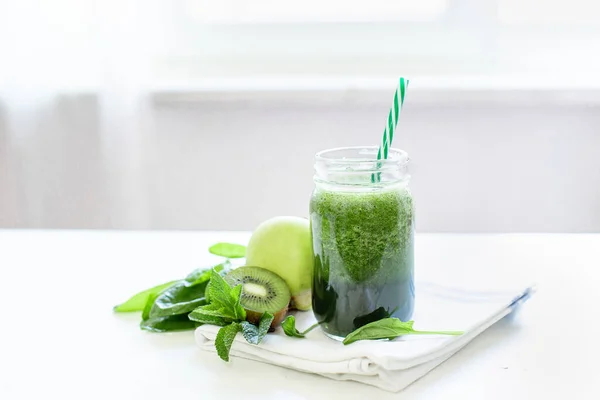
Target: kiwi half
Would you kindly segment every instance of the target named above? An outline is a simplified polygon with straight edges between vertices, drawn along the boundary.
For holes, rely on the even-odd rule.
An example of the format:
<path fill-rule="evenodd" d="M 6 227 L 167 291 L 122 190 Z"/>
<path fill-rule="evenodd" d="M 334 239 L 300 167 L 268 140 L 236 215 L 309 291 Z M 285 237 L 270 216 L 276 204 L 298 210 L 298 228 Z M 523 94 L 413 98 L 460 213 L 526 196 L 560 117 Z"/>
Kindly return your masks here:
<path fill-rule="evenodd" d="M 246 311 L 248 321 L 257 324 L 264 312 L 268 312 L 274 315 L 274 319 L 271 325 L 271 330 L 279 325 L 286 315 L 291 297 L 290 291 L 286 283 L 280 276 L 269 270 L 263 268 L 252 266 L 245 266 L 234 269 L 224 277 L 228 284 L 233 287 L 242 284 L 241 300 L 241 304 Z"/>

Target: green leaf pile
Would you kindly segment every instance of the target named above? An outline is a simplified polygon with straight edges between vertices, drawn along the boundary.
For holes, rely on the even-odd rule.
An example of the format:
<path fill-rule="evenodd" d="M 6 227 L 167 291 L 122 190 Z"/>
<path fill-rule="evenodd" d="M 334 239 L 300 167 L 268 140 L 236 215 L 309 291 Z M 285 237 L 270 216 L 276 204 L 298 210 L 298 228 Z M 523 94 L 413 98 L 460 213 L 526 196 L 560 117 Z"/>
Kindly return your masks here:
<path fill-rule="evenodd" d="M 150 288 L 138 293 L 123 303 L 114 307 L 114 312 L 142 312 L 141 329 L 152 332 L 163 332 L 195 329 L 198 325 L 207 324 L 221 326 L 215 341 L 217 353 L 223 360 L 228 361 L 231 347 L 238 332 L 251 344 L 259 344 L 266 335 L 274 318 L 271 313 L 264 313 L 257 326 L 245 320 L 246 312 L 241 303 L 242 284 L 232 288 L 222 277 L 232 268 L 229 258 L 245 257 L 246 246 L 228 243 L 218 243 L 209 248 L 210 253 L 228 258 L 225 262 L 210 268 L 200 268 L 193 271 L 183 279 L 172 281 Z"/>

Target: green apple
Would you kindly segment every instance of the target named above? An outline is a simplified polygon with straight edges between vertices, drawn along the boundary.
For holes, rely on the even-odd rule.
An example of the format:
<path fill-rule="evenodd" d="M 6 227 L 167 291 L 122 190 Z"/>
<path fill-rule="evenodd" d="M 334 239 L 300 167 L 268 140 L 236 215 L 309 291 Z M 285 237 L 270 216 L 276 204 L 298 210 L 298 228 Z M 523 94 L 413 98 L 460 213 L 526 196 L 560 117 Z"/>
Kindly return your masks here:
<path fill-rule="evenodd" d="M 247 247 L 246 258 L 246 264 L 250 266 L 258 266 L 269 270 L 275 273 L 285 280 L 291 292 L 291 307 L 300 310 L 311 310 L 311 294 L 312 278 L 314 263 L 309 221 L 305 218 L 285 216 L 271 218 L 259 225 L 253 233 Z"/>

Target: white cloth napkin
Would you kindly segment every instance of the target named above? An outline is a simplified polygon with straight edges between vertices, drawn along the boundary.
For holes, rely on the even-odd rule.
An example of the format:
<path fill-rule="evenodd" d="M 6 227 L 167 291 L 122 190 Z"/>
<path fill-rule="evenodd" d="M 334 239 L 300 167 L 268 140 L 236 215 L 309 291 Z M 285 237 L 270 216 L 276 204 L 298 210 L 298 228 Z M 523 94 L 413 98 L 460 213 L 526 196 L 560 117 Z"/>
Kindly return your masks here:
<path fill-rule="evenodd" d="M 286 337 L 280 327 L 276 332 L 267 335 L 259 345 L 252 345 L 246 342 L 241 333 L 236 336 L 230 355 L 267 363 L 304 372 L 318 374 L 332 379 L 357 381 L 394 392 L 400 391 L 430 371 L 450 357 L 482 332 L 513 311 L 533 293 L 533 287 L 528 287 L 506 292 L 474 292 L 448 288 L 433 284 L 417 284 L 417 296 L 414 318 L 416 330 L 464 330 L 465 334 L 458 336 L 407 335 L 392 341 L 360 341 L 346 346 L 325 336 L 319 328 L 310 332 L 305 339 Z M 197 343 L 204 350 L 215 352 L 214 341 L 219 327 L 208 325 L 198 327 L 195 333 Z M 311 312 L 298 312 L 296 326 L 301 332 L 316 321 Z"/>

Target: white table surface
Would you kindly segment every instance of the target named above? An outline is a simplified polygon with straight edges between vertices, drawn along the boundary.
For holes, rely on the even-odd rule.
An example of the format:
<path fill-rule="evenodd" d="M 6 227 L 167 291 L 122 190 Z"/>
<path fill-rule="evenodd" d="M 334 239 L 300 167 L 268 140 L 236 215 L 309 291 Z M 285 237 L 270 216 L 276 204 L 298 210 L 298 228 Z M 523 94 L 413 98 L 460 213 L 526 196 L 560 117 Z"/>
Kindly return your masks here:
<path fill-rule="evenodd" d="M 437 280 L 450 283 L 467 282 L 474 276 L 456 276 L 455 269 L 469 267 L 477 274 L 502 280 L 508 277 L 533 277 L 538 285 L 538 292 L 515 317 L 503 320 L 449 360 L 398 395 L 356 383 L 332 381 L 324 378 L 240 359 L 225 364 L 212 353 L 203 352 L 195 346 L 192 332 L 156 334 L 139 331 L 139 314 L 118 315 L 111 312 L 113 306 L 141 289 L 183 276 L 194 268 L 220 261 L 205 250 L 211 243 L 224 240 L 247 243 L 248 233 L 203 232 L 0 231 L 0 399 L 60 398 L 75 399 L 246 399 L 386 399 L 518 399 L 549 398 L 600 399 L 600 322 L 600 235 L 481 235 L 421 234 L 417 236 L 416 257 L 417 280 L 435 270 Z"/>

